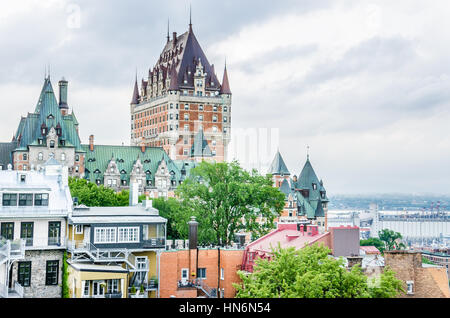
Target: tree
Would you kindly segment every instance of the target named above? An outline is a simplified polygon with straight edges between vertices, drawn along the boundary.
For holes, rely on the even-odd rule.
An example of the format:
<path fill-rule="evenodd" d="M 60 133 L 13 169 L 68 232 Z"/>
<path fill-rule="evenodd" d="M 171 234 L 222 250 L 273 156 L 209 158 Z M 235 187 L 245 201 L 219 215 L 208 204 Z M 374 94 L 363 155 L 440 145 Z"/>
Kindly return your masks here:
<path fill-rule="evenodd" d="M 213 163 L 203 162 L 191 171 L 191 175 L 176 189 L 176 194 L 181 200 L 184 211 L 176 222 L 187 230 L 187 223 L 191 215 L 196 216 L 199 226 L 199 241 L 227 245 L 234 240 L 234 235 L 240 230 L 245 230 L 257 236 L 265 234 L 274 227 L 273 222 L 275 218 L 279 216 L 284 206 L 284 195 L 278 189 L 273 187 L 271 177 L 259 175 L 256 170 L 248 172 L 241 168 L 237 161 L 230 163 Z"/>
<path fill-rule="evenodd" d="M 121 206 L 125 206 L 129 205 L 129 191 L 127 190 L 117 193 L 112 189 L 106 188 L 102 185 L 98 187 L 95 183 L 91 183 L 84 179 L 69 177 L 69 186 L 72 197 L 78 197 L 78 204 L 83 204 L 89 207 L 102 207 Z"/>
<path fill-rule="evenodd" d="M 381 283 L 369 284 L 368 278 L 364 275 L 358 264 L 349 271 L 345 268 L 343 259 L 335 259 L 329 256 L 330 251 L 327 247 L 316 245 L 307 246 L 299 250 L 293 248 L 281 249 L 280 246 L 272 251 L 272 256 L 270 260 L 257 259 L 253 274 L 247 274 L 242 271 L 238 272 L 243 284 L 233 284 L 237 291 L 236 298 L 360 298 L 383 297 L 395 297 L 402 289 L 401 281 L 397 280 L 391 270 L 379 275 Z"/>
<path fill-rule="evenodd" d="M 189 219 L 189 215 L 185 214 L 183 210 L 180 202 L 174 198 L 168 198 L 167 200 L 163 198 L 157 198 L 153 200 L 153 207 L 158 209 L 160 216 L 167 219 L 167 239 L 176 239 L 187 238 L 187 232 L 184 232 L 185 228 L 184 224 L 188 222 L 185 218 Z M 182 219 L 184 220 L 180 222 L 176 222 L 179 221 Z"/>
<path fill-rule="evenodd" d="M 370 239 L 362 240 L 360 242 L 360 246 L 375 246 L 383 255 L 385 247 L 385 243 L 381 240 L 378 238 L 368 238 Z"/>
<path fill-rule="evenodd" d="M 401 243 L 402 235 L 399 233 L 388 229 L 384 229 L 381 231 L 379 231 L 378 235 L 381 241 L 385 242 L 385 249 L 389 251 L 391 250 L 395 250 L 404 249 L 405 245 Z"/>

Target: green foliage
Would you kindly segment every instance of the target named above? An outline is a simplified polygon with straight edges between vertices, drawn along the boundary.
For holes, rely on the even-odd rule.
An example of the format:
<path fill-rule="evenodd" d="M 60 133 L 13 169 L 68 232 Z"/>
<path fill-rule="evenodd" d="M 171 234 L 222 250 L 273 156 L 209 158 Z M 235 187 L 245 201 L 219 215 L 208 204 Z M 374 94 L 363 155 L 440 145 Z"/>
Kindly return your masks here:
<path fill-rule="evenodd" d="M 136 295 L 136 288 L 134 285 L 131 287 L 130 294 L 134 295 L 135 293 Z"/>
<path fill-rule="evenodd" d="M 68 275 L 69 277 L 68 269 L 67 256 L 67 252 L 65 251 L 63 255 L 63 259 L 62 276 L 62 298 L 70 298 L 68 282 Z"/>
<path fill-rule="evenodd" d="M 265 234 L 274 227 L 273 220 L 279 216 L 284 206 L 284 195 L 278 189 L 273 187 L 270 176 L 260 176 L 255 169 L 250 173 L 241 168 L 237 161 L 230 163 L 213 163 L 203 162 L 191 171 L 191 175 L 176 189 L 176 194 L 180 199 L 182 206 L 180 212 L 173 221 L 176 223 L 177 230 L 183 237 L 187 237 L 188 229 L 187 223 L 191 216 L 195 216 L 199 224 L 198 234 L 200 242 L 226 245 L 234 240 L 234 235 L 240 230 L 247 230 L 257 237 Z M 266 222 L 257 222 L 261 215 Z"/>
<path fill-rule="evenodd" d="M 435 265 L 435 263 L 434 263 L 428 259 L 426 257 L 422 256 L 422 263 L 424 264 Z"/>
<path fill-rule="evenodd" d="M 102 185 L 98 186 L 94 183 L 87 182 L 87 180 L 73 177 L 69 177 L 69 186 L 71 193 L 72 197 L 78 197 L 78 204 L 83 204 L 89 207 L 100 207 L 123 206 L 129 206 L 129 191 L 127 190 L 117 193 L 113 190 Z"/>
<path fill-rule="evenodd" d="M 399 292 L 405 292 L 402 281 L 395 278 L 395 274 L 392 270 L 387 267 L 384 271 L 379 277 L 375 277 L 370 280 L 369 283 L 372 298 L 394 298 L 398 296 Z"/>
<path fill-rule="evenodd" d="M 383 297 L 395 297 L 401 289 L 401 282 L 393 276 L 393 272 L 389 271 L 380 275 L 381 284 L 369 285 L 366 277 L 359 266 L 355 266 L 349 271 L 345 268 L 343 259 L 335 259 L 329 256 L 330 250 L 326 247 L 317 245 L 307 246 L 299 250 L 293 248 L 283 249 L 279 248 L 272 250 L 272 260 L 257 259 L 253 274 L 238 272 L 243 284 L 233 284 L 237 291 L 236 298 L 360 298 Z"/>
<path fill-rule="evenodd" d="M 184 211 L 180 202 L 174 198 L 168 198 L 167 200 L 163 198 L 157 198 L 153 200 L 153 207 L 159 210 L 159 215 L 164 218 L 168 219 L 167 226 L 167 239 L 173 240 L 176 239 L 187 239 L 188 235 L 187 230 L 185 225 L 189 219 L 189 214 Z"/>
<path fill-rule="evenodd" d="M 360 246 L 375 246 L 383 255 L 385 247 L 385 243 L 381 240 L 378 238 L 368 238 L 370 239 L 360 241 Z"/>
<path fill-rule="evenodd" d="M 378 235 L 381 241 L 385 242 L 385 250 L 397 250 L 404 249 L 405 245 L 401 242 L 402 236 L 400 233 L 392 231 L 393 230 L 384 229 L 381 231 L 379 231 Z"/>

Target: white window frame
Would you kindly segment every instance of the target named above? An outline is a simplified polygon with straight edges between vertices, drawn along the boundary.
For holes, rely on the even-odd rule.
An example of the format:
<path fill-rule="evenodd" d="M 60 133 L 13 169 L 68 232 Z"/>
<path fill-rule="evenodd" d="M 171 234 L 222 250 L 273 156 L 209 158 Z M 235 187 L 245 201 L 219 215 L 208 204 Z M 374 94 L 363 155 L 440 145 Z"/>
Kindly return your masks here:
<path fill-rule="evenodd" d="M 414 281 L 406 281 L 407 287 L 407 294 L 409 295 L 413 295 L 414 293 Z"/>
<path fill-rule="evenodd" d="M 220 279 L 223 280 L 224 280 L 224 276 L 225 272 L 224 268 L 221 268 L 220 271 Z"/>
<path fill-rule="evenodd" d="M 117 228 L 115 227 L 97 227 L 95 228 L 94 239 L 94 244 L 113 244 L 117 242 Z"/>
<path fill-rule="evenodd" d="M 140 241 L 140 235 L 139 237 L 140 232 L 140 228 L 138 227 L 118 227 L 118 231 L 117 232 L 118 234 L 117 239 L 117 243 L 139 243 Z"/>
<path fill-rule="evenodd" d="M 83 234 L 83 225 L 81 224 L 76 224 L 75 227 L 75 234 Z"/>

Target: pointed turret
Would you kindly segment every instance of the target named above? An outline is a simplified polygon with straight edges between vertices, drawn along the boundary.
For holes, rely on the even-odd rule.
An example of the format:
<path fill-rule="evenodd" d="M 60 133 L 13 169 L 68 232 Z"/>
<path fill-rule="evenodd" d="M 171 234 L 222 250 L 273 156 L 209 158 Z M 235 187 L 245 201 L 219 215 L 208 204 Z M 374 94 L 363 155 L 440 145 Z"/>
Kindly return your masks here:
<path fill-rule="evenodd" d="M 225 63 L 225 67 L 224 74 L 222 84 L 220 92 L 220 94 L 232 94 L 229 83 L 228 77 L 226 64 Z"/>
<path fill-rule="evenodd" d="M 288 176 L 291 174 L 290 173 L 279 151 L 277 151 L 277 153 L 269 169 L 268 173 L 274 175 L 284 175 Z"/>
<path fill-rule="evenodd" d="M 131 104 L 135 105 L 139 104 L 139 100 L 140 96 L 139 95 L 139 91 L 137 81 L 137 75 L 136 78 L 135 82 L 133 95 L 132 99 Z"/>

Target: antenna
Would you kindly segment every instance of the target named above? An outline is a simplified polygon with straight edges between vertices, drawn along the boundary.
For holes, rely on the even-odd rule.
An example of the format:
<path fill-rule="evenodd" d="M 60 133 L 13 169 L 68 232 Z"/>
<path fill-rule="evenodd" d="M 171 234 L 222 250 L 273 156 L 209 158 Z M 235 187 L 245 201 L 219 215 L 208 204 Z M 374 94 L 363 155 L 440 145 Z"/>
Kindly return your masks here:
<path fill-rule="evenodd" d="M 189 26 L 189 30 L 192 31 L 192 4 L 190 4 L 190 19 Z"/>
<path fill-rule="evenodd" d="M 168 34 L 170 34 L 169 30 L 170 32 L 170 21 L 168 17 L 167 30 L 167 42 L 171 41 L 170 40 L 170 35 Z"/>

